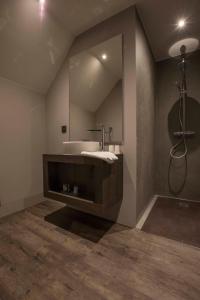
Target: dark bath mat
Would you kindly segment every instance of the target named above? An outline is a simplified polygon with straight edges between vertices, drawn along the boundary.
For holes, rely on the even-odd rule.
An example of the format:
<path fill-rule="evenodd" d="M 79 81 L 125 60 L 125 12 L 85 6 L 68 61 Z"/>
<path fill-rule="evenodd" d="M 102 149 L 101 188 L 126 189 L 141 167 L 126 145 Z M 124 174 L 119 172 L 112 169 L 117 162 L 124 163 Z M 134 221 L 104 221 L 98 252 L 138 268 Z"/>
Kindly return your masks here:
<path fill-rule="evenodd" d="M 63 233 L 66 231 L 70 231 L 78 236 L 96 243 L 105 235 L 111 233 L 127 230 L 128 228 L 124 226 L 115 223 L 95 216 L 75 210 L 66 206 L 50 214 L 45 217 L 45 220 L 57 226 L 59 231 Z"/>

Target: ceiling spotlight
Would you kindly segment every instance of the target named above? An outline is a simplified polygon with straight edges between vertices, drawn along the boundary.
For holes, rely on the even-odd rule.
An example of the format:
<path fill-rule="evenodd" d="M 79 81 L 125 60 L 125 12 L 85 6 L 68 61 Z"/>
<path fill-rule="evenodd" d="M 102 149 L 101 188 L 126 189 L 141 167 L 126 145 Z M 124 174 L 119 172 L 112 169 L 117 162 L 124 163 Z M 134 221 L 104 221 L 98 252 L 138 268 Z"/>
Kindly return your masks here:
<path fill-rule="evenodd" d="M 102 59 L 105 60 L 107 59 L 107 55 L 106 54 L 102 54 Z"/>
<path fill-rule="evenodd" d="M 185 27 L 186 23 L 185 19 L 181 19 L 179 20 L 177 25 L 179 26 L 177 27 L 181 29 Z"/>

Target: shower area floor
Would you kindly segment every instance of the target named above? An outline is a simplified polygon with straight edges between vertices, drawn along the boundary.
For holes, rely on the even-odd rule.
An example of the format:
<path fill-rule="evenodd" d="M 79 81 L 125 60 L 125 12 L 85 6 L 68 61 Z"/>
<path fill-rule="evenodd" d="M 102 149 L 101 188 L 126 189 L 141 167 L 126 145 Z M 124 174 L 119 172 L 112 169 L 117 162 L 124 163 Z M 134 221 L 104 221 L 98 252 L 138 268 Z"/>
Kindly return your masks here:
<path fill-rule="evenodd" d="M 184 201 L 172 198 L 163 198 L 159 197 L 156 202 L 147 219 L 142 228 L 142 232 L 143 231 L 161 236 L 181 242 L 195 246 L 200 248 L 200 202 Z"/>

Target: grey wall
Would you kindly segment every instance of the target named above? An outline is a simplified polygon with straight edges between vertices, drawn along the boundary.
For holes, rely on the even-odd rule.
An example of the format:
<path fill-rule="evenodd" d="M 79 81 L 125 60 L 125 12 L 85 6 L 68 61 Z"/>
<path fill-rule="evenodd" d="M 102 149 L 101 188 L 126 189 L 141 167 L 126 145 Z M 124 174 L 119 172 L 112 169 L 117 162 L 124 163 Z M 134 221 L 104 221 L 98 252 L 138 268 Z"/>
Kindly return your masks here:
<path fill-rule="evenodd" d="M 188 56 L 187 74 L 188 94 L 190 98 L 187 102 L 186 113 L 187 111 L 187 129 L 196 131 L 196 137 L 188 141 L 189 154 L 188 157 L 187 175 L 185 178 L 185 160 L 180 160 L 172 163 L 170 173 L 171 190 L 169 187 L 168 181 L 169 157 L 169 152 L 172 145 L 171 135 L 173 131 L 179 129 L 178 125 L 177 106 L 173 107 L 178 98 L 178 93 L 175 84 L 180 77 L 177 67 L 177 59 L 172 59 L 161 62 L 157 64 L 157 87 L 156 124 L 156 193 L 160 195 L 166 195 L 195 200 L 200 200 L 200 186 L 199 182 L 200 166 L 200 94 L 200 51 L 195 52 L 197 53 Z M 184 177 L 186 181 L 181 191 L 180 188 L 184 181 Z"/>
<path fill-rule="evenodd" d="M 43 97 L 11 82 L 0 78 L 0 204 L 0 217 L 17 211 L 41 201 L 43 188 L 42 183 L 42 155 L 45 151 L 45 102 Z"/>
<path fill-rule="evenodd" d="M 154 136 L 155 114 L 155 66 L 151 51 L 142 27 L 138 18 L 136 20 L 136 65 L 137 87 L 137 174 L 138 178 L 137 193 L 137 218 L 139 217 L 146 207 L 154 194 L 154 178 L 155 174 L 154 165 Z"/>
<path fill-rule="evenodd" d="M 105 125 L 107 131 L 109 127 L 110 127 L 114 128 L 113 129 L 111 140 L 115 142 L 122 142 L 123 140 L 123 96 L 122 81 L 120 80 L 115 86 L 99 108 L 96 113 L 96 124 L 100 124 L 101 123 Z M 109 141 L 108 136 L 106 136 L 106 141 Z"/>
<path fill-rule="evenodd" d="M 60 135 L 60 130 L 59 126 L 62 122 L 69 124 L 69 78 L 68 61 L 69 57 L 75 55 L 119 34 L 123 33 L 124 47 L 124 88 L 123 92 L 124 106 L 124 144 L 123 148 L 124 156 L 124 194 L 123 199 L 118 216 L 118 222 L 130 226 L 134 226 L 136 222 L 136 184 L 137 174 L 136 147 L 137 143 L 136 130 L 136 81 L 135 50 L 135 36 L 134 32 L 135 14 L 135 10 L 133 6 L 127 10 L 105 21 L 77 37 L 74 42 L 69 55 L 59 75 L 52 86 L 47 98 L 46 105 L 47 118 L 48 136 L 48 152 L 62 152 L 63 148 L 61 144 L 61 140 L 65 138 Z"/>

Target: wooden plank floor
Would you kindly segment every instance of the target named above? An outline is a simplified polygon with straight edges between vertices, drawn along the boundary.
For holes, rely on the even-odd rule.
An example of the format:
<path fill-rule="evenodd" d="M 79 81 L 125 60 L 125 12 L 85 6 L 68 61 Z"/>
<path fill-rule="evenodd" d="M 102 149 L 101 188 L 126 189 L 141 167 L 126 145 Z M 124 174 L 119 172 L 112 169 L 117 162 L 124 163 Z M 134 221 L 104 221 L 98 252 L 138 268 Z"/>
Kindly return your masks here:
<path fill-rule="evenodd" d="M 98 300 L 102 299 L 119 300 L 148 300 L 152 299 L 161 300 L 200 300 L 200 249 L 136 230 L 131 230 L 118 225 L 104 227 L 105 231 L 104 237 L 98 227 L 97 239 L 84 238 L 83 234 L 78 235 L 77 222 L 70 221 L 71 227 L 76 226 L 72 231 L 68 223 L 68 231 L 44 220 L 46 216 L 62 209 L 63 205 L 52 201 L 46 201 L 41 204 L 27 210 L 0 220 L 0 300 L 7 300 L 29 299 L 36 300 L 44 299 L 51 300 L 86 300 Z M 94 227 L 91 232 L 95 235 Z M 87 231 L 87 225 L 83 231 Z M 88 227 L 89 232 L 92 229 Z"/>

